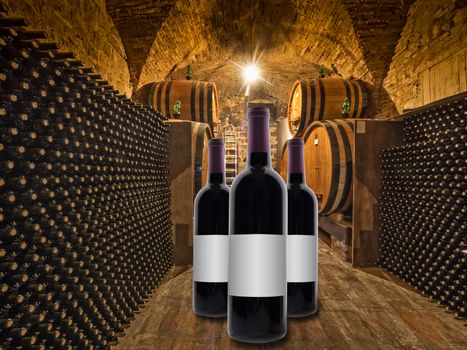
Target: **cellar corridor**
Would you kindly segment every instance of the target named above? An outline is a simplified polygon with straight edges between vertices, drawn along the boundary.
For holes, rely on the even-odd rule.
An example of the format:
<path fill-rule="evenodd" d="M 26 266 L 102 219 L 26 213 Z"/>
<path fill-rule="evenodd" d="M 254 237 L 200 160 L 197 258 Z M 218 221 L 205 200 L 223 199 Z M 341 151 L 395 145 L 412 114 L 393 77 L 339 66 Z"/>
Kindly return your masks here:
<path fill-rule="evenodd" d="M 317 315 L 303 319 L 289 319 L 288 334 L 286 338 L 274 344 L 259 345 L 247 345 L 230 340 L 226 331 L 226 319 L 212 319 L 197 317 L 192 311 L 191 285 L 192 281 L 192 269 L 188 270 L 161 285 L 119 340 L 119 344 L 111 349 L 120 350 L 180 349 L 301 349 L 367 349 L 465 349 L 467 345 L 467 329 L 461 320 L 456 319 L 443 308 L 422 295 L 392 275 L 379 268 L 354 269 L 331 252 L 328 245 L 320 241 L 319 256 L 319 311 Z"/>
<path fill-rule="evenodd" d="M 339 349 L 467 350 L 467 0 L 0 0 L 0 350 L 82 350 Z"/>

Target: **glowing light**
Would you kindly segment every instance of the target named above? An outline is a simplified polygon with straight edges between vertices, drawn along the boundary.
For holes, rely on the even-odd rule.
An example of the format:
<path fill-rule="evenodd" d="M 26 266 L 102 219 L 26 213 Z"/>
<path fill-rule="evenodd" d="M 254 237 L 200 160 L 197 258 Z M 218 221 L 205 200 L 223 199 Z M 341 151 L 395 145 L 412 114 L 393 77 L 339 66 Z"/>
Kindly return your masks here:
<path fill-rule="evenodd" d="M 253 83 L 254 82 L 259 79 L 260 79 L 260 73 L 259 69 L 256 65 L 252 64 L 245 67 L 244 66 L 243 72 L 244 78 L 247 84 Z"/>
<path fill-rule="evenodd" d="M 258 65 L 262 56 L 264 51 L 261 51 L 258 55 L 258 46 L 256 46 L 254 53 L 250 61 L 245 64 L 241 64 L 234 61 L 230 59 L 228 59 L 229 62 L 238 68 L 240 72 L 243 77 L 243 84 L 240 91 L 245 91 L 245 96 L 249 96 L 250 90 L 253 89 L 256 81 L 260 81 L 265 84 L 274 85 L 265 79 L 261 74 L 262 73 Z"/>

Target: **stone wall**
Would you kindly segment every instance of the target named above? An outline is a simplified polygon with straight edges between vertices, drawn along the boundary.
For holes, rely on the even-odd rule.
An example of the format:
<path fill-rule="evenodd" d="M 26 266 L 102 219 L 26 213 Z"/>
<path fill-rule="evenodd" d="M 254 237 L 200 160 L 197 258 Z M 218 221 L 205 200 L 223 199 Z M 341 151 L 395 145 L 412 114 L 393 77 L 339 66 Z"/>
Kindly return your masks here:
<path fill-rule="evenodd" d="M 115 87 L 128 96 L 131 95 L 130 77 L 125 52 L 120 36 L 106 11 L 105 0 L 2 0 L 8 11 L 8 15 L 12 17 L 23 17 L 29 21 L 31 29 L 45 31 L 49 39 L 58 43 L 62 51 L 71 51 L 88 66 L 92 67 Z"/>
<path fill-rule="evenodd" d="M 467 7 L 464 0 L 417 0 L 409 10 L 407 22 L 402 32 L 387 76 L 383 85 L 391 99 L 395 104 L 399 113 L 406 109 L 411 109 L 450 95 L 467 90 L 466 67 L 467 27 Z M 395 113 L 384 108 L 380 117 L 387 117 Z"/>

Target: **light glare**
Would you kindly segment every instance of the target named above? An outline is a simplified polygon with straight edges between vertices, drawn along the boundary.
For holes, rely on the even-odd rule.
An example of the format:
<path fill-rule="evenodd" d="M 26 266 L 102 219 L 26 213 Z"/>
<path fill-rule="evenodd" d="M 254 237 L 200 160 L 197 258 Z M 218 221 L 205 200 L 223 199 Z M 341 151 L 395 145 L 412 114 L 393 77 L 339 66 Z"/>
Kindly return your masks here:
<path fill-rule="evenodd" d="M 260 77 L 260 73 L 258 67 L 255 65 L 249 65 L 244 68 L 244 78 L 247 84 L 252 83 L 259 79 Z"/>

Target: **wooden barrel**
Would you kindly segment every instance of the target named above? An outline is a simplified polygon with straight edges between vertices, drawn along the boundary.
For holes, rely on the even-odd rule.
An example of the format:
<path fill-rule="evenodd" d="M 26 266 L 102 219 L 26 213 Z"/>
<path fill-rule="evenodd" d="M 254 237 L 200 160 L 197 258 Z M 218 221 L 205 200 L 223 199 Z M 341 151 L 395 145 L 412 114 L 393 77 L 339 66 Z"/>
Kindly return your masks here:
<path fill-rule="evenodd" d="M 314 191 L 318 199 L 319 205 L 319 212 L 322 214 L 329 214 L 335 212 L 345 213 L 349 208 L 352 201 L 352 165 L 354 123 L 346 119 L 338 119 L 312 123 L 306 130 L 303 136 L 305 144 L 305 168 L 307 185 Z"/>
<path fill-rule="evenodd" d="M 279 172 L 285 183 L 287 181 L 288 163 L 288 149 L 287 147 L 288 143 L 286 142 L 283 147 L 280 165 Z"/>
<path fill-rule="evenodd" d="M 174 106 L 177 100 L 181 102 L 180 115 L 180 119 L 205 123 L 209 124 L 213 129 L 218 122 L 218 104 L 217 89 L 215 84 L 210 82 L 191 80 L 167 80 L 169 81 L 156 82 L 148 84 L 139 89 L 135 95 L 138 96 L 138 100 L 144 104 L 150 105 L 169 118 L 173 118 Z"/>
<path fill-rule="evenodd" d="M 291 91 L 288 104 L 288 115 L 289 129 L 291 134 L 297 136 L 301 136 L 306 129 L 312 122 L 316 121 L 342 118 L 342 108 L 345 98 L 349 98 L 350 108 L 349 118 L 361 118 L 365 116 L 367 103 L 367 95 L 363 83 L 357 80 L 349 80 L 338 78 L 321 78 L 317 79 L 296 81 Z"/>
<path fill-rule="evenodd" d="M 212 138 L 212 133 L 211 129 L 209 125 L 204 123 L 193 123 L 192 134 L 192 161 L 194 173 L 194 194 L 195 196 L 202 187 L 206 184 L 208 168 L 207 169 L 208 159 L 208 140 Z"/>

